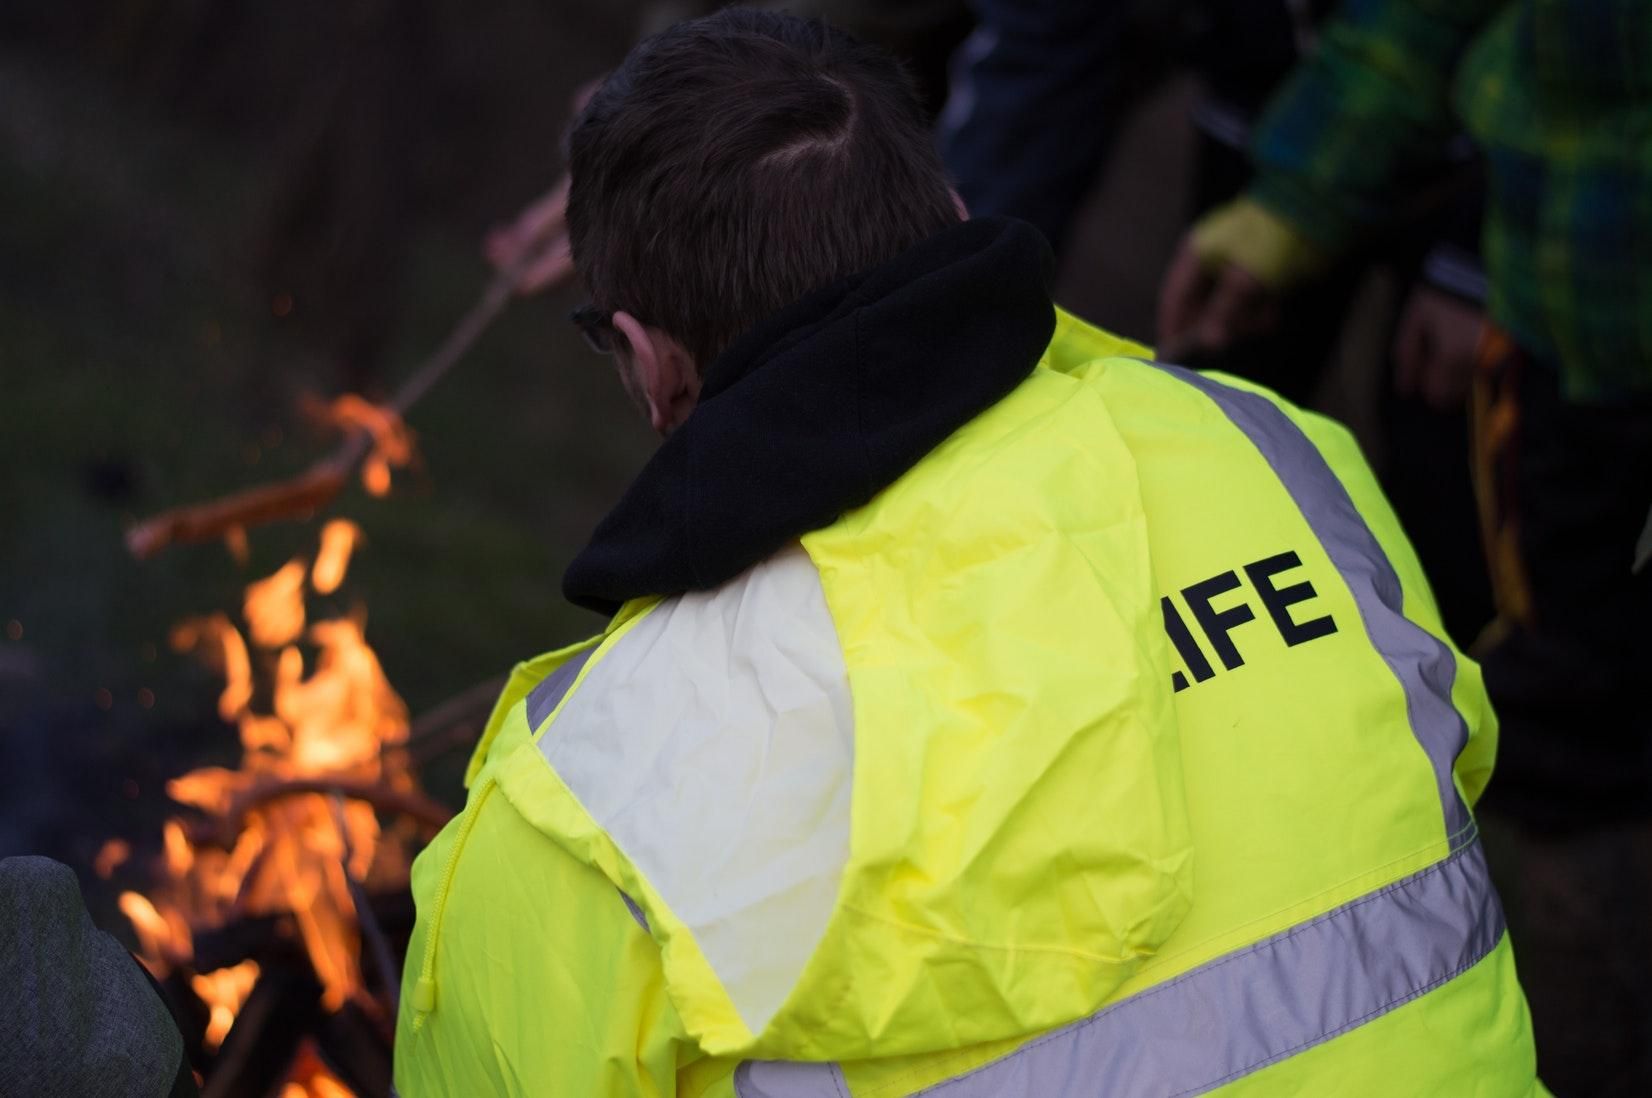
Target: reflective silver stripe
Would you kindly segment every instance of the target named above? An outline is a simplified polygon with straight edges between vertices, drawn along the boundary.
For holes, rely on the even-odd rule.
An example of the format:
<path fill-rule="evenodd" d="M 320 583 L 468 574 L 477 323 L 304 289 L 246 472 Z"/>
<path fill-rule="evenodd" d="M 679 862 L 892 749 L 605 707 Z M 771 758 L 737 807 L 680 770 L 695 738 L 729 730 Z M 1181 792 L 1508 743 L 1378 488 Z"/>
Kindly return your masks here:
<path fill-rule="evenodd" d="M 1382 547 L 1315 444 L 1269 399 L 1216 381 L 1181 367 L 1155 364 L 1208 395 L 1257 448 L 1279 478 L 1354 595 L 1367 635 L 1403 688 L 1411 730 L 1432 764 L 1451 847 L 1458 848 L 1474 838 L 1473 820 L 1452 779 L 1455 761 L 1467 743 L 1468 731 L 1450 696 L 1456 672 L 1455 658 L 1447 645 L 1404 615 L 1401 583 Z"/>
<path fill-rule="evenodd" d="M 744 1061 L 736 1069 L 733 1082 L 736 1098 L 850 1098 L 840 1070 L 835 1064 L 774 1061 Z"/>
<path fill-rule="evenodd" d="M 552 672 L 528 694 L 526 702 L 526 715 L 530 733 L 536 733 L 543 722 L 555 709 L 570 688 L 581 670 L 591 657 L 597 646 L 593 645 L 578 652 Z"/>
<path fill-rule="evenodd" d="M 1223 956 L 1025 1045 L 1001 1059 L 920 1092 L 950 1098 L 984 1098 L 1001 1095 L 1120 1095 L 1177 1098 L 1207 1092 L 1364 1024 L 1452 979 L 1486 956 L 1503 936 L 1504 921 L 1478 841 L 1419 873 L 1233 954 Z"/>

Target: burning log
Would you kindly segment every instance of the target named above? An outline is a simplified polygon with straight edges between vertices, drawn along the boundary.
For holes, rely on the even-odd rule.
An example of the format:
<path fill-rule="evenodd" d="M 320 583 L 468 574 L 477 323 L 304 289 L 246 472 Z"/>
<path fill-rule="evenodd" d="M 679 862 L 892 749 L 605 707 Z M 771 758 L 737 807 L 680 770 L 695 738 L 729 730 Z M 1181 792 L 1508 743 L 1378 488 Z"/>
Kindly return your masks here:
<path fill-rule="evenodd" d="M 173 634 L 176 647 L 202 649 L 225 675 L 218 712 L 238 726 L 244 754 L 239 769 L 204 768 L 172 780 L 167 792 L 202 814 L 169 821 L 164 830 L 164 875 L 148 896 L 127 891 L 119 902 L 140 938 L 142 961 L 177 1001 L 206 1075 L 205 1098 L 236 1095 L 326 1098 L 391 1094 L 391 1045 L 399 978 L 398 947 L 404 948 L 415 917 L 406 888 L 412 835 L 441 828 L 450 813 L 418 789 L 408 746 L 416 738 L 422 752 L 441 751 L 481 726 L 501 682 L 482 683 L 427 716 L 411 735 L 406 711 L 365 640 L 361 616 L 305 624 L 304 588 L 330 595 L 342 581 L 359 529 L 338 520 L 327 525 L 312 569 L 301 558 L 247 590 L 244 633 L 223 613 L 184 624 Z M 336 449 L 295 477 L 163 513 L 128 530 L 126 544 L 141 559 L 176 543 L 224 539 L 244 552 L 247 528 L 280 519 L 310 517 L 331 505 L 357 470 L 373 495 L 388 491 L 391 470 L 414 458 L 405 415 L 463 356 L 508 304 L 524 272 L 543 260 L 540 251 L 528 249 L 497 275 L 451 333 L 382 407 L 348 394 L 332 404 L 329 418 L 345 431 Z M 130 854 L 125 844 L 110 843 L 98 859 L 105 876 Z M 273 667 L 269 706 L 255 709 L 255 669 L 266 678 Z M 319 651 L 307 675 L 301 637 Z M 369 973 L 383 997 L 369 991 Z"/>
<path fill-rule="evenodd" d="M 222 926 L 201 931 L 194 936 L 190 962 L 207 973 L 259 958 L 274 959 L 278 966 L 305 961 L 290 913 L 243 917 Z"/>
<path fill-rule="evenodd" d="M 343 1010 L 321 1016 L 315 1030 L 316 1045 L 321 1058 L 353 1093 L 364 1098 L 382 1098 L 391 1094 L 393 1059 L 393 1030 L 375 1021 L 354 1004 L 348 1004 Z"/>
<path fill-rule="evenodd" d="M 311 972 L 293 965 L 266 972 L 255 984 L 211 1066 L 201 1098 L 241 1098 L 279 1095 L 301 1044 L 318 1023 L 320 986 Z"/>
<path fill-rule="evenodd" d="M 365 803 L 382 812 L 405 816 L 417 821 L 429 833 L 439 830 L 453 814 L 444 806 L 417 790 L 395 789 L 381 783 L 331 777 L 299 777 L 260 783 L 236 795 L 223 812 L 185 826 L 185 834 L 191 843 L 233 849 L 243 829 L 246 816 L 272 801 L 291 796 L 324 794 L 340 796 Z"/>
<path fill-rule="evenodd" d="M 256 960 L 277 967 L 307 964 L 297 928 L 289 912 L 255 916 L 244 916 L 217 927 L 195 933 L 191 963 L 208 972 L 233 966 L 247 960 Z M 364 896 L 366 906 L 388 940 L 401 941 L 409 935 L 414 923 L 415 911 L 410 895 L 404 891 L 391 892 L 366 892 Z M 378 960 L 374 957 L 375 975 L 380 975 L 377 970 Z"/>

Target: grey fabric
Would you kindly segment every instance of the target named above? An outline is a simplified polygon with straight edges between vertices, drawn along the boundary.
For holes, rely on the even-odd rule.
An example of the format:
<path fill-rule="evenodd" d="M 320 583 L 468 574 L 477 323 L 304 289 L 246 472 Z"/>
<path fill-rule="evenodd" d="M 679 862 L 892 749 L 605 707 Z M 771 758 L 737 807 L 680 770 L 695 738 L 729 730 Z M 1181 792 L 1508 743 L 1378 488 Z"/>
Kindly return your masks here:
<path fill-rule="evenodd" d="M 745 1061 L 737 1067 L 734 1077 L 735 1098 L 850 1098 L 837 1064 L 776 1061 Z"/>
<path fill-rule="evenodd" d="M 0 859 L 0 1095 L 135 1098 L 167 1095 L 180 1072 L 183 1041 L 168 1011 L 131 955 L 90 921 L 73 871 L 42 856 Z"/>
<path fill-rule="evenodd" d="M 1351 591 L 1370 640 L 1403 687 L 1411 730 L 1433 766 L 1446 828 L 1453 850 L 1473 841 L 1473 818 L 1454 785 L 1453 767 L 1468 738 L 1467 728 L 1450 697 L 1457 667 L 1450 648 L 1437 637 L 1403 615 L 1401 583 L 1379 542 L 1314 443 L 1268 398 L 1215 381 L 1182 367 L 1154 364 L 1205 393 L 1254 444 L 1278 476 Z"/>
<path fill-rule="evenodd" d="M 628 911 L 639 926 L 646 933 L 652 933 L 646 915 L 641 908 L 630 895 L 620 889 L 619 893 Z"/>
<path fill-rule="evenodd" d="M 565 696 L 581 670 L 591 657 L 597 646 L 593 645 L 575 654 L 538 684 L 528 695 L 526 701 L 526 716 L 530 732 L 536 732 Z"/>
<path fill-rule="evenodd" d="M 1402 1005 L 1455 977 L 1487 955 L 1504 935 L 1504 919 L 1478 841 L 1421 872 L 1237 952 L 1223 956 L 1025 1045 L 1003 1058 L 921 1092 L 940 1098 L 989 1098 L 1001 1095 L 1128 1095 L 1132 1098 L 1179 1098 L 1202 1094 L 1337 1036 Z M 831 1092 L 799 1089 L 774 1094 L 812 1095 Z"/>

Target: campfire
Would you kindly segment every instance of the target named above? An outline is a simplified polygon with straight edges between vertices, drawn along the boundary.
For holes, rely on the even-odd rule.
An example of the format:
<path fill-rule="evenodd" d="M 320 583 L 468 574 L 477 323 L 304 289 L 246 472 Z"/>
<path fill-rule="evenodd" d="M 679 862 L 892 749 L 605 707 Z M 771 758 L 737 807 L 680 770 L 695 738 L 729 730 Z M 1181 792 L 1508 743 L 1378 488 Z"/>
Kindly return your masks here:
<path fill-rule="evenodd" d="M 201 655 L 223 678 L 217 713 L 238 730 L 242 754 L 237 768 L 200 768 L 169 781 L 168 795 L 186 809 L 165 823 L 153 885 L 121 894 L 119 904 L 138 937 L 141 961 L 194 1020 L 182 1019 L 205 1094 L 327 1098 L 352 1094 L 387 1094 L 401 952 L 413 918 L 406 886 L 412 853 L 448 814 L 419 790 L 408 753 L 409 715 L 365 638 L 366 616 L 360 607 L 311 619 L 310 602 L 339 592 L 361 532 L 345 519 L 326 523 L 314 559 L 298 558 L 246 588 L 240 626 L 223 612 L 185 621 L 173 630 L 173 647 Z M 107 877 L 131 852 L 124 840 L 112 840 L 99 855 L 96 869 Z"/>
<path fill-rule="evenodd" d="M 242 757 L 236 769 L 205 767 L 171 780 L 167 793 L 185 809 L 164 825 L 161 856 L 146 890 L 123 892 L 119 902 L 140 943 L 140 959 L 187 1016 L 179 1019 L 206 1098 L 316 1098 L 389 1094 L 400 960 L 414 919 L 407 881 L 412 850 L 447 821 L 449 812 L 418 789 L 411 747 L 432 755 L 472 742 L 504 680 L 479 683 L 412 723 L 366 639 L 361 609 L 310 619 L 310 596 L 325 598 L 339 591 L 361 531 L 338 519 L 325 525 L 315 559 L 298 558 L 247 588 L 238 626 L 223 612 L 183 622 L 173 633 L 174 647 L 196 652 L 223 675 L 218 714 L 238 729 Z M 141 560 L 177 544 L 221 540 L 244 562 L 249 528 L 279 520 L 309 520 L 332 505 L 356 472 L 371 495 L 387 494 L 393 471 L 417 460 L 405 416 L 458 362 L 512 300 L 520 273 L 538 258 L 531 252 L 497 273 L 439 346 L 412 371 L 383 405 L 347 393 L 315 411 L 342 435 L 336 448 L 296 476 L 162 512 L 127 529 L 125 544 Z M 117 837 L 106 842 L 93 866 L 106 880 L 132 857 L 131 844 Z"/>

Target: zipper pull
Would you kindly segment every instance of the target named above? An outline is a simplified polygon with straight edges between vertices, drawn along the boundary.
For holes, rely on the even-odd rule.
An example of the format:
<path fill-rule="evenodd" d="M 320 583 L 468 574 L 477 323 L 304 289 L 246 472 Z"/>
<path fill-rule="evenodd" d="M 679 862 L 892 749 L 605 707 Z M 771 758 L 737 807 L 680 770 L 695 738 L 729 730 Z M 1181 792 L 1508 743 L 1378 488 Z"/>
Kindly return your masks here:
<path fill-rule="evenodd" d="M 433 1012 L 436 1001 L 436 985 L 432 976 L 424 975 L 417 980 L 412 990 L 410 1002 L 415 1015 L 412 1024 L 415 1033 L 421 1028 L 426 1016 Z"/>

